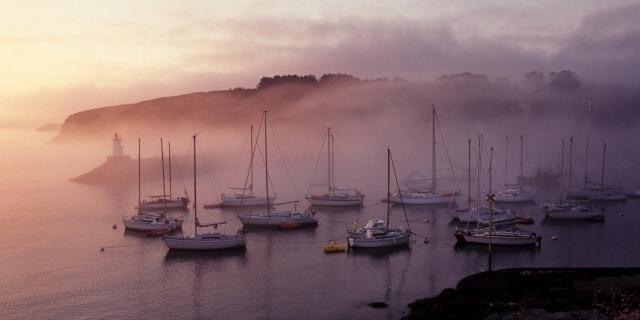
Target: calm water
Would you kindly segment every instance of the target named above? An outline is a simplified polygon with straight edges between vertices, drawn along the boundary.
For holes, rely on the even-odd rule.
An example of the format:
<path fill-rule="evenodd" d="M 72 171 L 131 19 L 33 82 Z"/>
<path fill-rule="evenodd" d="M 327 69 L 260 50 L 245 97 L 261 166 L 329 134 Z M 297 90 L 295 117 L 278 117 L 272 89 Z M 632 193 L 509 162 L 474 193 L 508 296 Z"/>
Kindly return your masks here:
<path fill-rule="evenodd" d="M 52 147 L 14 147 L 11 151 L 23 157 L 21 161 L 4 160 L 5 179 L 0 189 L 0 221 L 4 227 L 0 237 L 0 307 L 3 319 L 127 319 L 206 319 L 210 318 L 275 319 L 343 319 L 372 318 L 395 319 L 407 312 L 407 304 L 416 299 L 437 294 L 444 288 L 454 286 L 460 278 L 486 269 L 487 257 L 483 248 L 454 249 L 453 226 L 444 208 L 408 208 L 407 213 L 414 232 L 430 237 L 427 244 L 417 237 L 408 249 L 385 252 L 324 255 L 322 245 L 332 239 L 344 240 L 344 231 L 356 220 L 384 217 L 385 205 L 376 202 L 384 194 L 384 176 L 373 179 L 376 183 L 360 182 L 368 199 L 365 208 L 353 210 L 318 210 L 319 225 L 316 229 L 296 230 L 251 231 L 247 234 L 248 244 L 246 251 L 192 255 L 169 253 L 160 239 L 125 232 L 120 221 L 123 215 L 131 214 L 137 197 L 135 189 L 109 189 L 69 183 L 66 179 L 101 162 L 104 154 L 97 154 L 90 163 L 70 168 L 65 157 L 40 158 L 42 154 L 62 152 Z M 534 217 L 536 223 L 528 227 L 543 236 L 542 249 L 509 250 L 498 249 L 494 259 L 495 268 L 526 266 L 637 266 L 640 262 L 640 247 L 636 244 L 640 227 L 640 201 L 630 200 L 625 203 L 609 204 L 605 223 L 546 223 L 534 205 L 513 207 L 522 215 Z M 239 226 L 234 210 L 199 210 L 203 221 L 229 220 L 226 231 L 234 233 Z M 192 233 L 193 212 L 176 212 L 171 214 L 185 218 L 184 233 Z M 218 197 L 208 190 L 207 178 L 203 176 L 203 187 L 199 197 L 209 204 Z M 405 226 L 401 208 L 394 208 L 392 214 L 393 225 Z M 367 303 L 385 301 L 391 307 L 380 310 L 368 308 Z M 540 198 L 551 198 L 554 193 L 539 191 Z M 118 229 L 111 229 L 112 223 L 118 223 Z M 560 237 L 557 241 L 550 240 L 553 235 Z"/>

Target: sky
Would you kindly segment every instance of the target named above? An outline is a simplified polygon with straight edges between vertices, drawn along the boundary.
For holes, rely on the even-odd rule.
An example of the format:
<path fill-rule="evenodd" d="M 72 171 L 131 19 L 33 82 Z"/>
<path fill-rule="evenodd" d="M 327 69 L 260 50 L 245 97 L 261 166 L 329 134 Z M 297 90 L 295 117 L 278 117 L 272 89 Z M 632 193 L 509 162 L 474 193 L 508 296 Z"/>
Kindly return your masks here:
<path fill-rule="evenodd" d="M 312 1 L 25 1 L 1 0 L 0 8 L 0 126 L 62 121 L 69 113 L 100 106 L 127 103 L 161 96 L 238 87 L 254 87 L 260 77 L 278 74 L 301 74 L 350 73 L 364 78 L 401 77 L 418 81 L 433 79 L 439 75 L 469 71 L 518 81 L 524 72 L 535 70 L 547 72 L 571 69 L 590 81 L 638 85 L 640 78 L 637 65 L 640 46 L 640 2 L 627 0 L 527 1 Z"/>

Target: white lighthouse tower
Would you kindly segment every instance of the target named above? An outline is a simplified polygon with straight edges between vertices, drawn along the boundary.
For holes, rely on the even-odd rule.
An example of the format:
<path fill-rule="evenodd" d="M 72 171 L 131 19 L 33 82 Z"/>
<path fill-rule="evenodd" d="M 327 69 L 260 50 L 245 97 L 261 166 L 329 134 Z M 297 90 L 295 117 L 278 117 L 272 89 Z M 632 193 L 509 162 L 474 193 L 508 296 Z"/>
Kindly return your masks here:
<path fill-rule="evenodd" d="M 124 155 L 124 148 L 122 144 L 122 141 L 117 132 L 114 135 L 112 142 L 112 155 L 107 158 L 110 158 L 115 159 L 128 158 L 128 156 Z"/>

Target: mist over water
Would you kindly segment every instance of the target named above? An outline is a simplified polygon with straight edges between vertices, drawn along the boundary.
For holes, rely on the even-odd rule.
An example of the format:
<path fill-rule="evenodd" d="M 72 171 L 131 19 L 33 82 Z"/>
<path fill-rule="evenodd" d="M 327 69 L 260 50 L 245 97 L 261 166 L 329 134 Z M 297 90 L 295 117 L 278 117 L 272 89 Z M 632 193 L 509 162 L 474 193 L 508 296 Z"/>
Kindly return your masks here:
<path fill-rule="evenodd" d="M 17 130 L 5 132 L 2 140 L 7 155 L 1 159 L 3 206 L 1 218 L 5 230 L 0 236 L 5 249 L 0 252 L 0 260 L 8 261 L 0 279 L 3 284 L 0 302 L 6 319 L 45 319 L 52 314 L 73 320 L 88 316 L 148 319 L 162 317 L 202 319 L 214 314 L 222 318 L 337 318 L 399 318 L 415 298 L 435 295 L 464 276 L 487 269 L 484 248 L 454 249 L 453 229 L 445 207 L 406 208 L 412 231 L 429 238 L 429 244 L 416 237 L 409 249 L 377 254 L 353 253 L 333 255 L 322 254 L 322 245 L 331 240 L 343 241 L 347 227 L 374 218 L 384 218 L 386 206 L 378 201 L 386 194 L 386 147 L 390 147 L 401 180 L 415 170 L 430 171 L 431 123 L 429 106 L 407 113 L 390 108 L 380 117 L 338 119 L 337 123 L 284 121 L 276 115 L 270 116 L 269 151 L 270 173 L 279 201 L 303 199 L 319 156 L 315 182 L 323 182 L 327 157 L 320 149 L 329 124 L 336 138 L 336 185 L 360 188 L 366 196 L 364 209 L 317 210 L 318 229 L 287 231 L 249 231 L 247 251 L 196 257 L 170 254 L 160 240 L 123 231 L 121 216 L 133 214 L 137 198 L 137 184 L 115 187 L 88 186 L 67 181 L 102 163 L 111 150 L 110 135 L 92 143 L 50 144 L 51 134 Z M 582 178 L 586 111 L 579 117 L 531 119 L 525 116 L 494 119 L 490 122 L 458 119 L 437 105 L 441 130 L 437 130 L 438 174 L 443 178 L 442 191 L 466 190 L 467 139 L 472 138 L 472 165 L 475 169 L 477 134 L 483 134 L 483 193 L 487 191 L 488 148 L 494 145 L 494 191 L 503 184 L 504 134 L 510 137 L 509 178 L 512 182 L 519 171 L 519 134 L 525 135 L 525 173 L 533 174 L 538 167 L 559 167 L 560 138 L 574 136 L 574 186 L 578 186 Z M 625 244 L 632 243 L 640 221 L 634 213 L 640 206 L 634 199 L 626 203 L 608 205 L 606 223 L 549 224 L 535 205 L 511 206 L 519 215 L 534 217 L 536 225 L 526 227 L 544 237 L 541 250 L 499 250 L 494 258 L 495 267 L 538 266 L 635 266 L 640 260 L 640 251 Z M 259 115 L 240 126 L 198 131 L 199 204 L 215 203 L 228 186 L 242 186 L 247 172 L 249 153 L 249 125 L 259 126 Z M 598 119 L 592 118 L 590 178 L 598 182 L 601 162 L 601 141 L 608 141 L 606 181 L 634 190 L 637 154 L 630 144 L 635 128 L 605 130 L 596 126 Z M 174 193 L 185 188 L 192 194 L 190 137 L 195 130 L 175 129 L 162 138 L 171 142 L 174 159 Z M 203 222 L 226 220 L 223 231 L 234 232 L 240 227 L 236 210 L 198 210 Z M 143 196 L 161 193 L 159 167 L 143 174 Z M 159 136 L 142 137 L 143 158 L 159 156 Z M 256 193 L 264 193 L 264 170 L 257 155 L 255 175 Z M 534 188 L 539 203 L 558 197 L 556 187 L 548 189 Z M 193 211 L 170 213 L 185 219 L 184 234 L 193 233 Z M 136 137 L 124 135 L 125 153 L 136 159 Z M 392 208 L 391 224 L 400 227 L 407 226 L 401 208 Z M 384 310 L 370 309 L 368 302 L 385 301 L 390 307 Z M 457 176 L 452 178 L 445 146 Z M 458 198 L 458 207 L 466 206 L 464 195 Z M 550 241 L 551 235 L 559 235 L 559 241 Z"/>

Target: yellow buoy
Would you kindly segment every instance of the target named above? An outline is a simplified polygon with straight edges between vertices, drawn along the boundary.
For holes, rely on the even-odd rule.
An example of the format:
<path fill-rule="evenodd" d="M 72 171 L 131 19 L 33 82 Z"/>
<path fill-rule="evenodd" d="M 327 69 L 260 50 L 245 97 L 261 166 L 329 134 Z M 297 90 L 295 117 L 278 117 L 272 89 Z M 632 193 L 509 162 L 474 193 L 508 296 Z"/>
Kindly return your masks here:
<path fill-rule="evenodd" d="M 345 244 L 332 242 L 333 243 L 326 244 L 324 247 L 324 252 L 327 253 L 332 253 L 343 252 L 346 250 L 346 246 Z"/>

